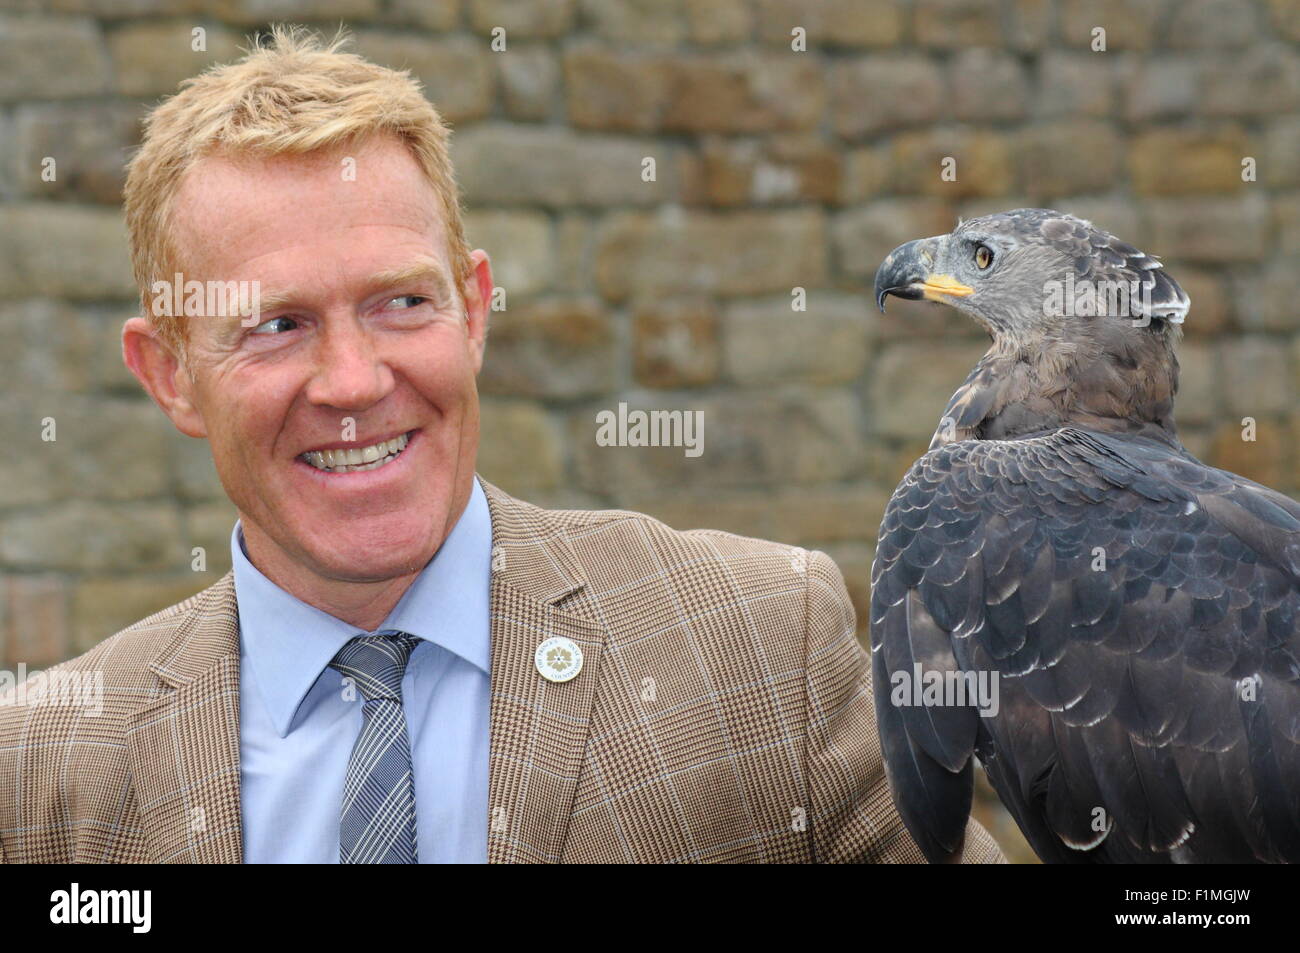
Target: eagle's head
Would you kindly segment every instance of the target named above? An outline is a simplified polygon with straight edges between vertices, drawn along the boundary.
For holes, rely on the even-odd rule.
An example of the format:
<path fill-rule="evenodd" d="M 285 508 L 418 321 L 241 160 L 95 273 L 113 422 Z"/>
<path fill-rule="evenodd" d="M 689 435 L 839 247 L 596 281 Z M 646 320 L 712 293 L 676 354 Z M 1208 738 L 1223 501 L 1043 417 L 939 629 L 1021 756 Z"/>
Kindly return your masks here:
<path fill-rule="evenodd" d="M 887 295 L 946 303 L 974 317 L 990 334 L 994 344 L 951 401 L 931 446 L 957 439 L 997 439 L 1045 431 L 1071 423 L 1124 432 L 1156 430 L 1174 440 L 1173 401 L 1177 391 L 1178 365 L 1173 347 L 1190 300 L 1157 259 L 1072 215 L 1046 209 L 1019 209 L 964 221 L 952 233 L 908 242 L 890 252 L 875 276 L 875 299 L 883 312 Z"/>
<path fill-rule="evenodd" d="M 1126 325 L 1135 332 L 1164 334 L 1183 321 L 1190 303 L 1186 295 L 1156 259 L 1078 217 L 1048 209 L 1019 209 L 966 220 L 949 234 L 910 241 L 893 250 L 879 267 L 875 279 L 876 302 L 883 312 L 887 295 L 942 302 L 972 315 L 996 340 L 1025 344 L 1049 333 L 1054 338 L 1069 337 L 1071 324 L 1080 330 L 1105 318 L 1109 337 Z"/>

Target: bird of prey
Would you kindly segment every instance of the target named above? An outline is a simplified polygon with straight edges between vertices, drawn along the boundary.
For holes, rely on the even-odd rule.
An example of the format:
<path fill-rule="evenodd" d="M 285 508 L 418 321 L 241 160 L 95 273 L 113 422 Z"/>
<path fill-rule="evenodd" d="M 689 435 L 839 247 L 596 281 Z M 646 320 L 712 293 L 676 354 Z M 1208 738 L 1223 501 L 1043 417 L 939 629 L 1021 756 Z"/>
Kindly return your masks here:
<path fill-rule="evenodd" d="M 959 858 L 972 798 L 974 756 L 1040 858 L 1047 862 L 1288 862 L 1300 860 L 1300 504 L 1260 484 L 1200 462 L 1179 443 L 1173 419 L 1179 372 L 1174 348 L 1190 301 L 1157 259 L 1076 217 L 1048 209 L 1021 209 L 967 220 L 949 234 L 908 242 L 889 253 L 874 279 L 878 307 L 889 295 L 942 302 L 968 314 L 990 334 L 992 345 L 951 399 L 929 447 L 895 490 L 883 517 L 873 569 L 870 619 L 875 705 L 891 794 L 911 834 L 932 863 Z"/>

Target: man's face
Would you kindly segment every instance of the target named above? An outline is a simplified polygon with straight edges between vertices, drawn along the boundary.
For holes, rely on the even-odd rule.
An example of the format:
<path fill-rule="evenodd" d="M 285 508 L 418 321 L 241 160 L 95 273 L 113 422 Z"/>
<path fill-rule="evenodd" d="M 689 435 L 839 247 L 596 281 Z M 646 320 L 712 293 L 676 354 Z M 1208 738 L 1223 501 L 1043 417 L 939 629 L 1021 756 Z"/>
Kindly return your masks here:
<path fill-rule="evenodd" d="M 182 368 L 173 375 L 180 400 L 168 412 L 183 432 L 208 438 L 221 482 L 240 513 L 250 554 L 272 578 L 304 591 L 332 582 L 378 583 L 416 573 L 431 559 L 463 510 L 472 488 L 480 418 L 475 381 L 483 356 L 486 297 L 492 281 L 485 253 L 474 252 L 475 275 L 465 303 L 456 291 L 436 194 L 403 144 L 378 138 L 346 150 L 304 157 L 204 159 L 186 174 L 172 221 L 185 279 L 259 281 L 262 309 L 255 327 L 240 318 L 187 318 L 192 379 Z M 325 472 L 319 465 L 346 466 L 346 459 L 318 451 L 341 448 L 363 449 L 374 446 L 362 463 L 386 461 L 368 470 Z M 403 449 L 387 441 L 409 439 Z"/>

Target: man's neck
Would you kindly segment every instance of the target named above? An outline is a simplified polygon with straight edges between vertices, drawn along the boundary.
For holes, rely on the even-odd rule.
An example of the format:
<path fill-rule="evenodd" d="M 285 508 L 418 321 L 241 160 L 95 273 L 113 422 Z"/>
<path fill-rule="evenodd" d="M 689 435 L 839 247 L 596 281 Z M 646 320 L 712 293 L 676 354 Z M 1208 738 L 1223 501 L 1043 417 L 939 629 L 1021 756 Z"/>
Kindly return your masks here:
<path fill-rule="evenodd" d="M 241 528 L 245 554 L 254 567 L 279 588 L 303 602 L 355 627 L 371 633 L 380 626 L 427 565 L 429 560 L 409 572 L 378 580 L 350 580 L 324 575 L 294 559 L 241 514 Z M 435 557 L 468 506 L 466 501 L 447 527 L 434 552 Z"/>

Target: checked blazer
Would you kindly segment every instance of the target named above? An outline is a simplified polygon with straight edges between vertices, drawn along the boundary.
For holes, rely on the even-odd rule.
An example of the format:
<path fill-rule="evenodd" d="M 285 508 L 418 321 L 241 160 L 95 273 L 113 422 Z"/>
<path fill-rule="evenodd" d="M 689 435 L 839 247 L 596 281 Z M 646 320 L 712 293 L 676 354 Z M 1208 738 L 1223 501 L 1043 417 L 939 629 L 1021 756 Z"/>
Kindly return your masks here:
<path fill-rule="evenodd" d="M 676 531 L 645 515 L 623 511 L 549 511 L 511 497 L 484 481 L 492 522 L 489 862 L 923 862 L 889 796 L 877 739 L 867 654 L 856 639 L 854 612 L 837 566 L 824 554 L 712 530 Z M 240 862 L 242 858 L 239 751 L 239 626 L 232 573 L 205 590 L 124 630 L 56 669 L 103 674 L 103 709 L 97 716 L 68 705 L 0 702 L 0 858 L 8 862 Z M 539 676 L 533 660 L 538 644 L 554 635 L 568 637 L 583 649 L 584 669 L 569 682 L 553 683 Z M 991 838 L 973 819 L 968 825 L 964 862 L 1005 862 Z"/>

